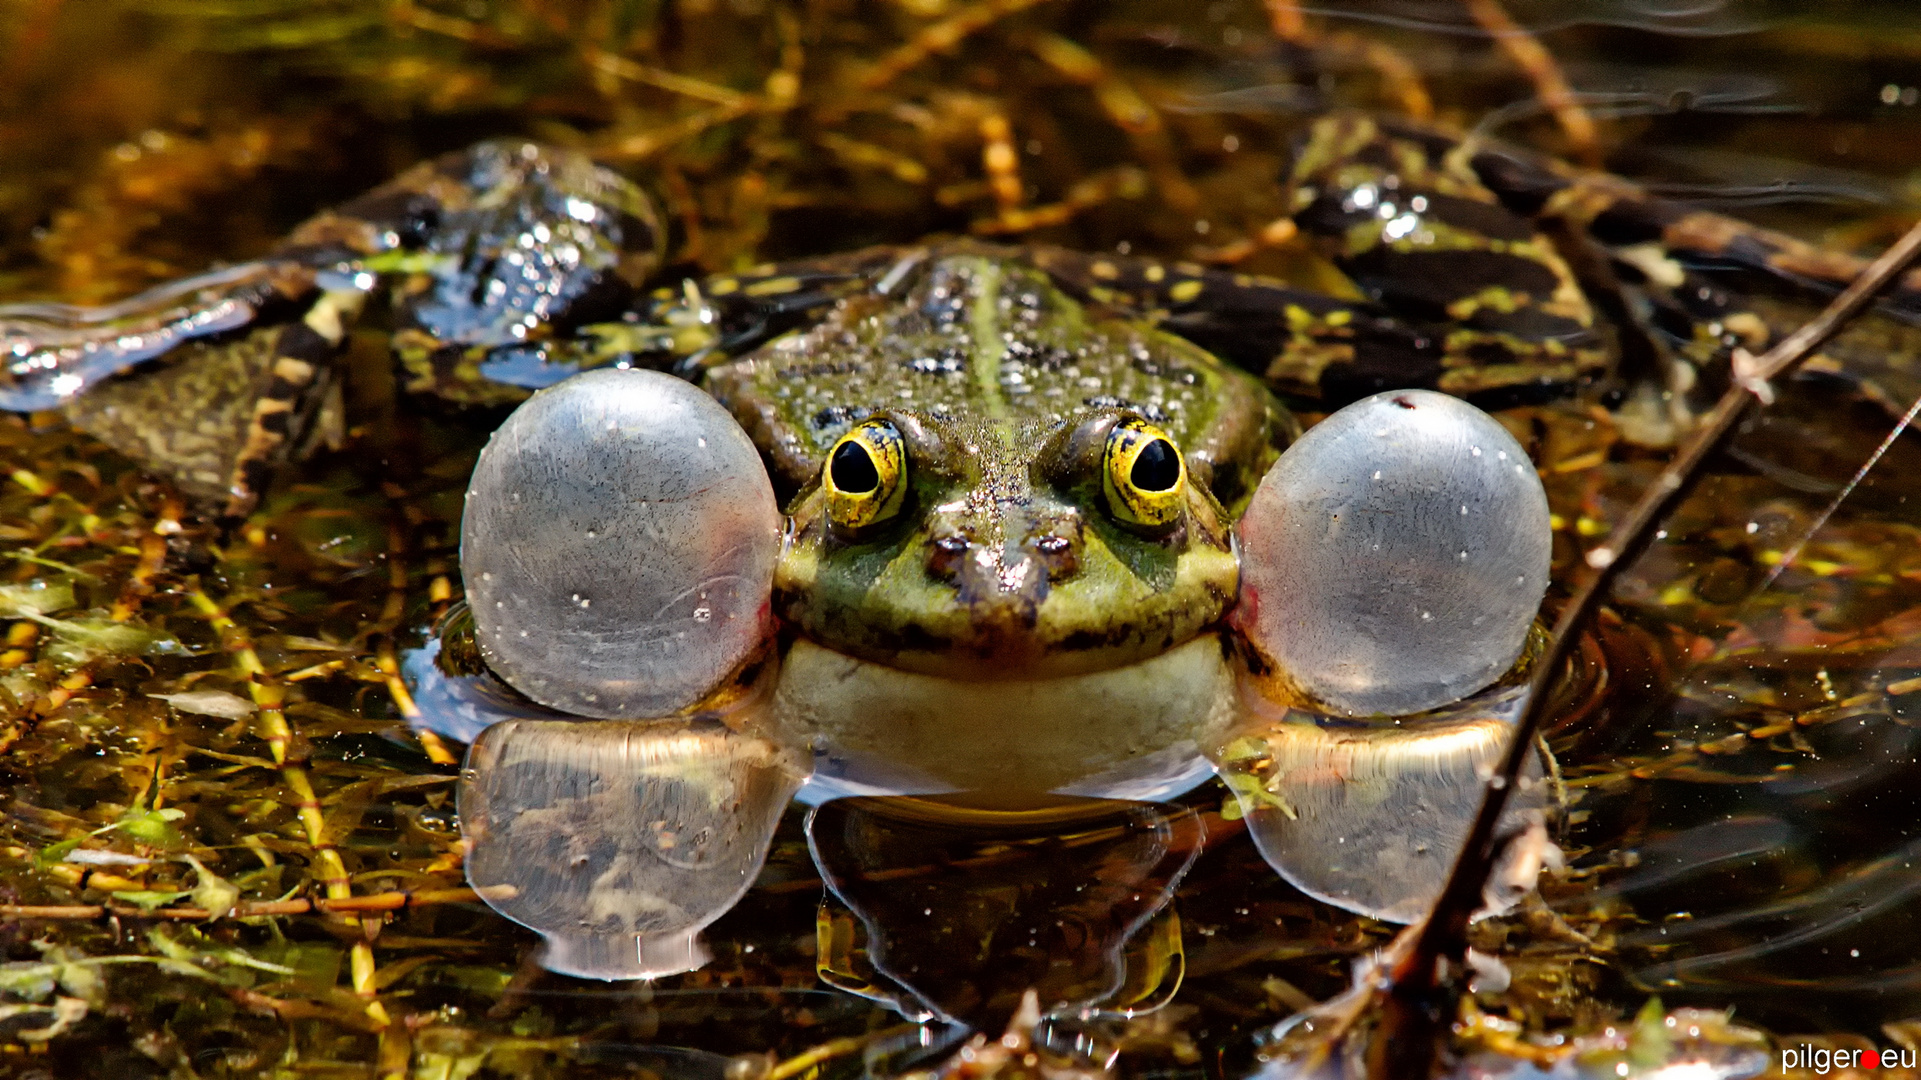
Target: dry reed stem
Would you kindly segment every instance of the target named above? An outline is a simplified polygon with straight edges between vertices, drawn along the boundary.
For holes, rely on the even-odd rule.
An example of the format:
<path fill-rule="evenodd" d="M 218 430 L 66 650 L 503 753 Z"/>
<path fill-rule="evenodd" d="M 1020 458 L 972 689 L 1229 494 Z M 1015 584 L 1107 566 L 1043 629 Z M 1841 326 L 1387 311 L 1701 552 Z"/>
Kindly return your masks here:
<path fill-rule="evenodd" d="M 911 40 L 884 56 L 867 70 L 857 86 L 861 91 L 870 92 L 881 88 L 938 53 L 949 51 L 965 39 L 1007 16 L 1038 4 L 1045 0 L 984 0 L 926 27 Z"/>
<path fill-rule="evenodd" d="M 1497 0 L 1463 0 L 1474 20 L 1494 38 L 1495 42 L 1535 85 L 1537 96 L 1556 119 L 1568 141 L 1570 155 L 1592 168 L 1602 163 L 1594 120 L 1576 98 L 1558 64 L 1549 52 L 1526 28 L 1515 22 Z"/>

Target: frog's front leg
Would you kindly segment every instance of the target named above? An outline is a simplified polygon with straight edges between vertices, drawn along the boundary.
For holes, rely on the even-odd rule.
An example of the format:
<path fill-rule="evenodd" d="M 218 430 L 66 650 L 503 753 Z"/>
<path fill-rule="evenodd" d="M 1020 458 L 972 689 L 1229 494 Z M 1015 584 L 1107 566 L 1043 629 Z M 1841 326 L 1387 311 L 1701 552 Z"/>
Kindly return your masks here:
<path fill-rule="evenodd" d="M 697 932 L 732 906 L 754 880 L 782 811 L 803 779 L 805 755 L 764 733 L 773 658 L 770 595 L 782 521 L 758 453 L 729 414 L 693 386 L 657 372 L 613 370 L 587 373 L 534 396 L 496 432 L 475 468 L 462 527 L 462 562 L 478 645 L 491 670 L 536 702 L 561 713 L 601 719 L 511 720 L 487 729 L 470 749 L 459 794 L 469 880 L 491 907 L 546 937 L 545 965 L 554 970 L 603 980 L 651 977 L 693 969 L 706 960 Z"/>
<path fill-rule="evenodd" d="M 1456 399 L 1424 391 L 1399 391 L 1357 402 L 1309 430 L 1269 471 L 1237 527 L 1242 572 L 1240 598 L 1231 620 L 1242 644 L 1244 725 L 1216 754 L 1217 768 L 1238 797 L 1262 853 L 1281 874 L 1312 895 L 1391 922 L 1420 919 L 1443 885 L 1522 707 L 1538 609 L 1548 578 L 1551 537 L 1545 493 L 1525 452 L 1496 420 Z M 1538 832 L 1538 843 L 1512 846 L 1511 861 L 1547 849 L 1541 820 L 1549 799 L 1538 759 L 1503 822 L 1509 833 Z M 1490 908 L 1506 908 L 1518 895 L 1497 889 L 1487 897 Z M 1524 893 L 1534 876 L 1523 871 L 1515 879 Z"/>

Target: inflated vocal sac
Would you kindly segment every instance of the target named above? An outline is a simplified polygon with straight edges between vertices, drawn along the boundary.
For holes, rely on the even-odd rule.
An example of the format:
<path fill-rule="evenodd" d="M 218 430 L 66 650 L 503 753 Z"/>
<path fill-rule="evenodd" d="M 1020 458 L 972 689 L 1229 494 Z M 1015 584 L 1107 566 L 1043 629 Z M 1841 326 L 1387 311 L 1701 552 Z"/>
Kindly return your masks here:
<path fill-rule="evenodd" d="M 470 483 L 462 526 L 461 565 L 480 650 L 490 669 L 529 698 L 568 714 L 607 718 L 658 717 L 684 709 L 717 687 L 768 636 L 772 571 L 779 552 L 781 516 L 758 452 L 732 417 L 708 395 L 682 380 L 652 371 L 602 370 L 576 376 L 537 394 L 511 414 L 481 454 Z"/>
<path fill-rule="evenodd" d="M 1237 526 L 1242 590 L 1233 621 L 1266 660 L 1277 684 L 1314 711 L 1343 717 L 1402 716 L 1440 707 L 1488 686 L 1511 668 L 1522 652 L 1548 581 L 1552 536 L 1545 493 L 1529 458 L 1497 420 L 1461 400 L 1429 391 L 1395 391 L 1368 398 L 1340 410 L 1309 430 L 1269 471 Z"/>

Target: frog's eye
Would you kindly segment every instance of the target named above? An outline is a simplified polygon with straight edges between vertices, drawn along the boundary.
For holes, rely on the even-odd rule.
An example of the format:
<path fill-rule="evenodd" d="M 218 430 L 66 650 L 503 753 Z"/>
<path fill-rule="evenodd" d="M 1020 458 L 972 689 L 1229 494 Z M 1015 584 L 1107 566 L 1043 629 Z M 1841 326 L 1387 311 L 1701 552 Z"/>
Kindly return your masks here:
<path fill-rule="evenodd" d="M 839 527 L 856 530 L 891 519 L 900 511 L 907 487 L 907 459 L 903 437 L 897 428 L 886 419 L 873 419 L 858 424 L 841 437 L 829 453 L 822 484 L 831 521 Z"/>
<path fill-rule="evenodd" d="M 1181 454 L 1169 436 L 1159 428 L 1139 418 L 1127 417 L 1114 424 L 1105 447 L 1104 490 L 1111 511 L 1124 522 L 1155 529 L 1177 521 L 1185 503 L 1185 467 Z"/>

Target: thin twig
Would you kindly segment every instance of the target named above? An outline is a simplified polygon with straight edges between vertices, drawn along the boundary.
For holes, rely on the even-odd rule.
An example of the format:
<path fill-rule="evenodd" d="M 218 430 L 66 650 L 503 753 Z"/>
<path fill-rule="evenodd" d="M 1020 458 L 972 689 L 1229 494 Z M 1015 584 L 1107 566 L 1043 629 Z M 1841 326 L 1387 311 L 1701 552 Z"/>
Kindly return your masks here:
<path fill-rule="evenodd" d="M 197 579 L 190 582 L 186 593 L 191 606 L 210 623 L 233 660 L 238 673 L 246 678 L 258 716 L 257 725 L 293 798 L 291 802 L 313 852 L 311 869 L 330 900 L 340 901 L 352 898 L 350 879 L 343 857 L 327 830 L 324 813 L 305 765 L 287 756 L 293 733 L 285 717 L 286 690 L 261 661 L 250 635 L 226 610 L 205 593 Z M 369 938 L 354 943 L 349 950 L 350 979 L 354 992 L 366 1000 L 366 1014 L 375 1027 L 384 1027 L 390 1020 L 374 989 L 376 962 Z M 357 918 L 348 914 L 343 920 L 356 927 L 362 926 Z"/>
<path fill-rule="evenodd" d="M 1921 251 L 1921 224 L 1917 224 L 1879 258 L 1817 317 L 1783 339 L 1758 360 L 1737 365 L 1736 380 L 1706 417 L 1697 433 L 1647 489 L 1606 543 L 1589 551 L 1586 562 L 1596 570 L 1557 619 L 1552 642 L 1532 674 L 1528 706 L 1517 723 L 1497 772 L 1489 779 L 1483 801 L 1450 876 L 1422 928 L 1414 949 L 1394 972 L 1381 1037 L 1389 1059 L 1382 1062 L 1397 1078 L 1431 1076 L 1436 1050 L 1453 1010 L 1438 1007 L 1434 995 L 1452 990 L 1441 961 L 1462 959 L 1466 946 L 1466 930 L 1500 850 L 1497 828 L 1550 706 L 1549 690 L 1570 656 L 1580 632 L 1605 601 L 1616 576 L 1652 543 L 1656 526 L 1687 491 L 1706 460 L 1719 449 L 1754 404 L 1771 396 L 1767 383 L 1795 368 L 1863 311 Z"/>
<path fill-rule="evenodd" d="M 1784 552 L 1753 592 L 1757 595 L 1771 587 L 1789 567 L 1793 565 L 1808 545 L 1888 451 L 1921 414 L 1921 397 L 1917 397 L 1875 449 L 1807 527 L 1789 549 Z"/>
<path fill-rule="evenodd" d="M 750 101 L 750 95 L 728 87 L 654 67 L 591 46 L 584 51 L 586 61 L 592 66 L 621 79 L 640 83 L 725 107 L 738 107 Z"/>

